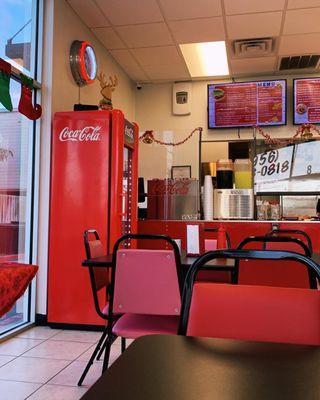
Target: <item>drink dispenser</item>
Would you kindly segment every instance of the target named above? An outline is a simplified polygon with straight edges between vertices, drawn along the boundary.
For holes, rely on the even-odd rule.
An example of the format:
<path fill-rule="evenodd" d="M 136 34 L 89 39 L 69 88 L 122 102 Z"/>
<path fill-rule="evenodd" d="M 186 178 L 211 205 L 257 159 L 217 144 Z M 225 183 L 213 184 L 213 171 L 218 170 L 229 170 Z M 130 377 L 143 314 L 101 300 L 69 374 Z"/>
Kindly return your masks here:
<path fill-rule="evenodd" d="M 251 189 L 252 187 L 252 170 L 251 161 L 248 159 L 236 159 L 234 165 L 235 189 Z"/>
<path fill-rule="evenodd" d="M 233 164 L 232 160 L 228 159 L 222 159 L 217 161 L 217 188 L 220 189 L 232 189 L 233 187 Z"/>

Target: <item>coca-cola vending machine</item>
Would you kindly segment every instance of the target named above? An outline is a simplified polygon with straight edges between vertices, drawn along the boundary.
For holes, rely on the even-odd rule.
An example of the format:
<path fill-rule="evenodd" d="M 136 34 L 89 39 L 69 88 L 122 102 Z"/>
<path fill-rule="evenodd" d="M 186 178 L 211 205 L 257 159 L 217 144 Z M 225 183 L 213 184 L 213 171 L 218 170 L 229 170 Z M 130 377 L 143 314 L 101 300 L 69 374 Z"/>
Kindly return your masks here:
<path fill-rule="evenodd" d="M 135 233 L 137 229 L 137 185 L 138 125 L 127 121 L 120 109 L 111 111 L 94 111 L 62 112 L 56 113 L 54 117 L 52 139 L 50 217 L 48 291 L 48 306 L 47 317 L 50 324 L 102 325 L 103 321 L 96 314 L 94 307 L 87 268 L 80 266 L 85 257 L 83 234 L 86 229 L 97 229 L 105 246 L 105 253 L 111 253 L 114 242 L 123 234 L 131 232 Z"/>

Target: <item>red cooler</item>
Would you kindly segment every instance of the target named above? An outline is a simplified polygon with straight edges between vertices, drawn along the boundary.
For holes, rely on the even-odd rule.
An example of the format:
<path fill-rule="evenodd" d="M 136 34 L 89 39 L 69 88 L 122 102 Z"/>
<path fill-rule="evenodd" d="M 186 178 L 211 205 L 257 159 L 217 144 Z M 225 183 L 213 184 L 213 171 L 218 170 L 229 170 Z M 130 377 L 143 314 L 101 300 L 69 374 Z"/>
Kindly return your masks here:
<path fill-rule="evenodd" d="M 137 231 L 137 165 L 138 143 L 138 125 L 127 121 L 120 110 L 96 111 L 60 112 L 55 114 L 53 125 L 52 144 L 50 217 L 48 295 L 48 310 L 47 315 L 49 324 L 103 325 L 104 321 L 96 314 L 91 291 L 88 270 L 80 264 L 85 257 L 83 234 L 86 229 L 96 229 L 99 233 L 102 241 L 106 246 L 106 253 L 111 253 L 114 242 L 123 234 Z"/>

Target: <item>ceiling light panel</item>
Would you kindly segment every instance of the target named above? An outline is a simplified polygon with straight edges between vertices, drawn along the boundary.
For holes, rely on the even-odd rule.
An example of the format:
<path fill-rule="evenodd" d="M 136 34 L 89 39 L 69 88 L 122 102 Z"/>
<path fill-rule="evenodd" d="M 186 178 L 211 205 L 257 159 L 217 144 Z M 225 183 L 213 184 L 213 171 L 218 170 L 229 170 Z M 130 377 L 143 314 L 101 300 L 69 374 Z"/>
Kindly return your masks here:
<path fill-rule="evenodd" d="M 184 44 L 180 44 L 180 48 L 190 73 L 191 77 L 204 77 L 225 76 L 229 75 L 229 71 L 227 59 L 226 46 L 224 41 L 219 41 L 215 42 L 194 43 Z"/>

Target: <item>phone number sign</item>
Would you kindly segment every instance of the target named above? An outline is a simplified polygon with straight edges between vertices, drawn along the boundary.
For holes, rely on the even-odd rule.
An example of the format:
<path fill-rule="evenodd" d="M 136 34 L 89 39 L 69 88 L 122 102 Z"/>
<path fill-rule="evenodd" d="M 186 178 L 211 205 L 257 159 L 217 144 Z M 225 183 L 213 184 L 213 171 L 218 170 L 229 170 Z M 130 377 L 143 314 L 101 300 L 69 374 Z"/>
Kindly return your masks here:
<path fill-rule="evenodd" d="M 254 159 L 254 183 L 269 182 L 282 180 L 290 178 L 290 174 L 292 161 L 293 150 L 293 146 L 289 146 L 284 148 L 269 151 L 262 153 L 256 155 Z"/>

